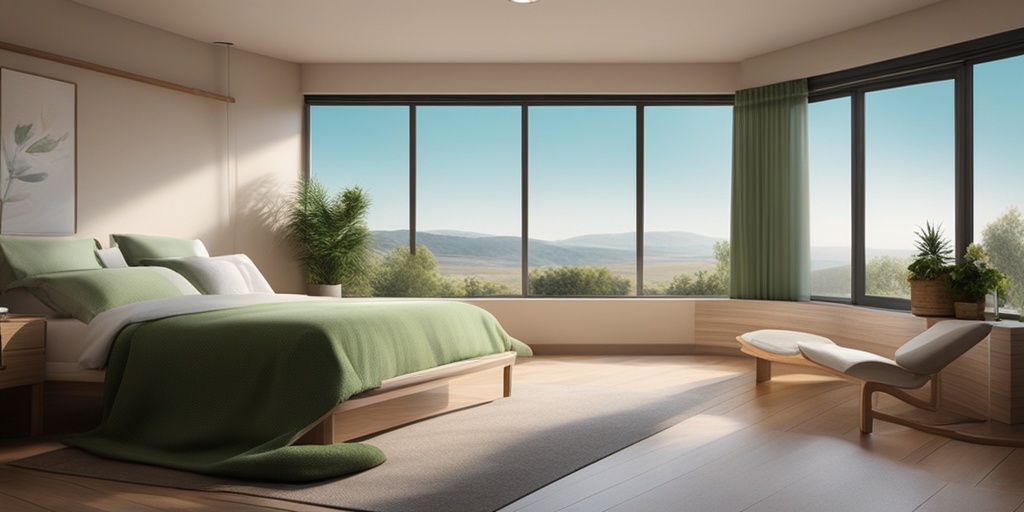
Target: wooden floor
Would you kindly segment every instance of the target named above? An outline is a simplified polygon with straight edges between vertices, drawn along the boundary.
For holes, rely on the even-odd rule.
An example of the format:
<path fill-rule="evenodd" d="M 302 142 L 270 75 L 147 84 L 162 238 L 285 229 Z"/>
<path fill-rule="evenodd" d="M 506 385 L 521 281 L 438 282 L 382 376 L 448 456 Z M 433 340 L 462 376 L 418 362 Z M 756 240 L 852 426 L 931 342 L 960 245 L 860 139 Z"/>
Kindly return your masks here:
<path fill-rule="evenodd" d="M 712 356 L 633 357 L 621 356 L 585 357 L 536 357 L 520 361 L 514 372 L 514 382 L 559 382 L 601 387 L 651 389 L 729 375 L 742 375 L 736 386 L 718 396 L 698 414 L 673 427 L 579 471 L 506 507 L 504 511 L 855 511 L 1024 511 L 1024 450 L 965 444 L 877 421 L 875 434 L 862 437 L 857 428 L 857 386 L 803 368 L 776 365 L 772 382 L 754 386 L 753 359 Z M 328 509 L 237 495 L 169 489 L 50 474 L 0 465 L 0 511 L 83 510 L 215 510 L 220 511 L 287 510 L 311 511 Z M 0 464 L 59 447 L 51 436 L 0 441 Z"/>

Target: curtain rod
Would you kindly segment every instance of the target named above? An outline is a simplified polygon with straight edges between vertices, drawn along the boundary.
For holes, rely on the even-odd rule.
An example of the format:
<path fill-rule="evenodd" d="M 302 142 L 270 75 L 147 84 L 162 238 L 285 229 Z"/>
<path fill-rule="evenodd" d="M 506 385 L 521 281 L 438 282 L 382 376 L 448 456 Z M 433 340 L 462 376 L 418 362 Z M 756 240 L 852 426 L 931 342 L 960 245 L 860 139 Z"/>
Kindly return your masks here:
<path fill-rule="evenodd" d="M 235 98 L 205 91 L 162 80 L 101 65 L 35 49 L 0 41 L 0 49 L 35 57 L 110 75 L 193 95 L 228 103 L 235 103 Z"/>

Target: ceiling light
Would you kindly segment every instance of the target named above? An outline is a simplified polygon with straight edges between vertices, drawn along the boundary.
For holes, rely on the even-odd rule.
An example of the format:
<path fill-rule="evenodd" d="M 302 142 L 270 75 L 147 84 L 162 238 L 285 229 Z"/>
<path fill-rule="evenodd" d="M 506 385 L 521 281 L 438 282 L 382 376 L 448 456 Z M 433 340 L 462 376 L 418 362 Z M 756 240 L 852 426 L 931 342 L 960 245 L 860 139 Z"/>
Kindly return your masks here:
<path fill-rule="evenodd" d="M 519 4 L 528 4 L 537 2 L 539 0 L 510 0 L 511 2 Z"/>

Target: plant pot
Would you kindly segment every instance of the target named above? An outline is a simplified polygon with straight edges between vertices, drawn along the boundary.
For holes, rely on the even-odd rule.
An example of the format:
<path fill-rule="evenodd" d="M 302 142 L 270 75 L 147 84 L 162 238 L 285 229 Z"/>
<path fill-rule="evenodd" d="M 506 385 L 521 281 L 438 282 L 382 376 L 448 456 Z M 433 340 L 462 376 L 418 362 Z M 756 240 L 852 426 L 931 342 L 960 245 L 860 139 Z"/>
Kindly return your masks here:
<path fill-rule="evenodd" d="M 946 277 L 934 280 L 910 280 L 911 296 L 911 313 L 917 316 L 951 317 L 955 315 L 954 301 L 947 290 Z"/>
<path fill-rule="evenodd" d="M 972 320 L 985 320 L 985 300 L 983 299 L 976 302 L 955 302 L 955 315 L 957 319 Z"/>
<path fill-rule="evenodd" d="M 322 297 L 329 297 L 340 298 L 342 295 L 341 285 L 307 284 L 307 295 Z"/>

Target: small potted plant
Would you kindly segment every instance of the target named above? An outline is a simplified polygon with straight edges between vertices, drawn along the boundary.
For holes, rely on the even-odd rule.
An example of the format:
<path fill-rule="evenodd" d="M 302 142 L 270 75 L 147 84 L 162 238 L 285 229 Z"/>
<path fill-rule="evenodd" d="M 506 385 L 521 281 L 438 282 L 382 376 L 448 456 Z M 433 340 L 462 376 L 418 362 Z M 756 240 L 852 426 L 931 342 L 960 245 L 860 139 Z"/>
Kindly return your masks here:
<path fill-rule="evenodd" d="M 331 196 L 325 186 L 313 177 L 301 180 L 296 188 L 287 218 L 287 232 L 296 249 L 307 280 L 307 293 L 311 295 L 340 297 L 342 285 L 349 284 L 362 277 L 368 267 L 371 256 L 370 242 L 371 233 L 365 221 L 370 202 L 366 193 L 359 187 L 348 188 Z"/>
<path fill-rule="evenodd" d="M 908 279 L 911 290 L 911 312 L 918 316 L 931 316 L 950 317 L 955 315 L 954 302 L 947 288 L 947 280 L 952 268 L 950 264 L 952 251 L 949 242 L 943 237 L 940 226 L 935 226 L 927 221 L 925 228 L 916 232 L 918 239 L 914 245 L 918 252 L 908 267 Z"/>
<path fill-rule="evenodd" d="M 1007 276 L 996 269 L 989 267 L 986 259 L 987 255 L 981 245 L 973 243 L 967 247 L 962 262 L 954 266 L 949 275 L 948 285 L 949 291 L 955 302 L 955 314 L 957 318 L 972 320 L 984 320 L 985 304 L 985 299 L 988 294 L 998 290 L 1005 291 L 1008 280 Z"/>

